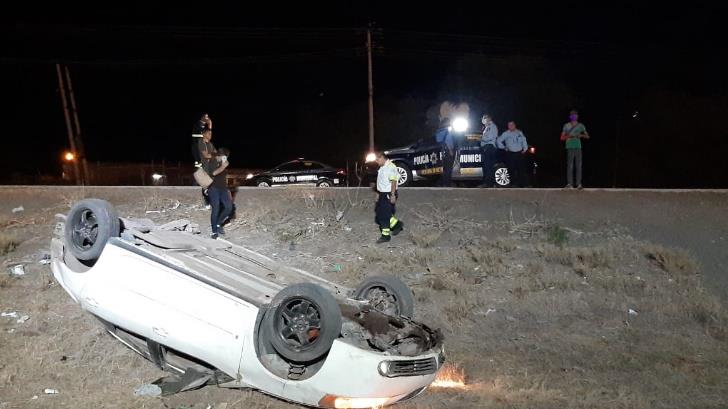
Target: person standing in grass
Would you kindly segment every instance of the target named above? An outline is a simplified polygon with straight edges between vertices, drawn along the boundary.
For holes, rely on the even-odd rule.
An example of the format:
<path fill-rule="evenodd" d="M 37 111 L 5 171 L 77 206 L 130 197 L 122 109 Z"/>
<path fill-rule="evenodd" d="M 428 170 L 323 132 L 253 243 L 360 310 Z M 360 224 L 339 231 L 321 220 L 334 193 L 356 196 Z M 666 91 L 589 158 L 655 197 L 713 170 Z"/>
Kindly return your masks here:
<path fill-rule="evenodd" d="M 563 125 L 561 136 L 561 141 L 565 141 L 565 145 L 567 152 L 567 185 L 564 187 L 571 190 L 574 186 L 574 171 L 576 174 L 576 187 L 582 190 L 582 139 L 589 139 L 590 137 L 586 129 L 585 125 L 578 121 L 579 117 L 577 110 L 571 110 L 569 117 L 569 122 Z"/>

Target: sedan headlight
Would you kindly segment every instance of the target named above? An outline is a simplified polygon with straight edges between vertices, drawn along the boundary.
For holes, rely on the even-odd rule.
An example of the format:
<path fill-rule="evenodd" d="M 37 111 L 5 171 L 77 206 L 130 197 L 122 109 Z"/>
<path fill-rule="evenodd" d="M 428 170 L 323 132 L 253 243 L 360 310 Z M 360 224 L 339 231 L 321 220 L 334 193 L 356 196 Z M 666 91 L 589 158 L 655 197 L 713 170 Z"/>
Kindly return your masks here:
<path fill-rule="evenodd" d="M 365 162 L 368 163 L 376 161 L 376 154 L 372 152 L 373 153 L 368 153 L 365 158 Z"/>
<path fill-rule="evenodd" d="M 251 173 L 249 173 L 248 175 L 247 173 L 246 180 L 252 179 L 255 176 Z"/>

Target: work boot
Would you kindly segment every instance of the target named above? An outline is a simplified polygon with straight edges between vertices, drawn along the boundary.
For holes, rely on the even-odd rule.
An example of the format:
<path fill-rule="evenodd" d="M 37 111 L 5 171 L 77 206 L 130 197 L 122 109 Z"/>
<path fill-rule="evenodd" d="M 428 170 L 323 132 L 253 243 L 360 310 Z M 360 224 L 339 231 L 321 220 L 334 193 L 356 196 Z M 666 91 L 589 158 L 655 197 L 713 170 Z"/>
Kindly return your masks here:
<path fill-rule="evenodd" d="M 391 232 L 394 235 L 398 235 L 399 233 L 403 231 L 403 222 L 401 221 L 397 221 L 397 223 L 392 227 Z"/>
<path fill-rule="evenodd" d="M 224 236 L 226 234 L 224 229 L 223 226 L 219 225 L 217 227 L 217 231 L 218 235 Z"/>
<path fill-rule="evenodd" d="M 376 242 L 378 244 L 386 243 L 391 241 L 391 237 L 389 236 L 382 235 Z"/>

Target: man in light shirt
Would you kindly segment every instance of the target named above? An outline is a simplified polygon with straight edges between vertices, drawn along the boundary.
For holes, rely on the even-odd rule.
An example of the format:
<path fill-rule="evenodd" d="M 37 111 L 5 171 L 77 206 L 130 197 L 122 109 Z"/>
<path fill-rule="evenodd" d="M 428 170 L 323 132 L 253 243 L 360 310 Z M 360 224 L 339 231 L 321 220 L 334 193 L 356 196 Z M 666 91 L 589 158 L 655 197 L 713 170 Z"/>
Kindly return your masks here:
<path fill-rule="evenodd" d="M 506 165 L 511 175 L 511 186 L 523 186 L 527 183 L 526 178 L 524 155 L 528 149 L 528 145 L 527 140 L 523 132 L 518 129 L 514 121 L 508 122 L 508 130 L 502 133 L 496 141 L 497 147 L 505 151 L 506 155 Z"/>
<path fill-rule="evenodd" d="M 494 168 L 496 161 L 497 151 L 496 142 L 498 135 L 498 128 L 489 115 L 483 115 L 481 121 L 483 125 L 483 130 L 480 143 L 481 151 L 482 169 L 483 175 L 482 184 L 478 187 L 494 187 L 495 183 L 494 176 Z"/>
<path fill-rule="evenodd" d="M 380 167 L 377 174 L 377 181 L 376 186 L 378 195 L 378 199 L 375 206 L 375 220 L 380 229 L 381 235 L 377 242 L 378 244 L 389 242 L 392 234 L 396 235 L 403 230 L 403 223 L 395 218 L 396 208 L 396 201 L 398 196 L 397 187 L 399 176 L 396 165 L 381 152 L 377 156 L 376 162 Z"/>

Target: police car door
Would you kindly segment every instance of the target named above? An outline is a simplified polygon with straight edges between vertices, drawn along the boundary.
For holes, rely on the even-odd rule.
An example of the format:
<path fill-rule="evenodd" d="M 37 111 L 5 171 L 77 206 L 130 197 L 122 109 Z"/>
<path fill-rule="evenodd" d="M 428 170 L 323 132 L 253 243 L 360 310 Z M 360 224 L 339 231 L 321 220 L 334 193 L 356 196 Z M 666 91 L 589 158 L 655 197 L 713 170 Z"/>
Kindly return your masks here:
<path fill-rule="evenodd" d="M 297 179 L 297 183 L 308 184 L 315 184 L 318 179 L 318 175 L 323 169 L 323 165 L 316 162 L 308 161 L 301 161 L 302 169 L 296 177 Z"/>
<path fill-rule="evenodd" d="M 412 157 L 413 170 L 417 175 L 425 177 L 442 174 L 442 152 L 441 145 L 436 143 L 433 141 L 424 142 L 418 143 Z"/>
<path fill-rule="evenodd" d="M 454 176 L 458 178 L 468 179 L 471 178 L 482 178 L 482 162 L 480 146 L 481 135 L 476 133 L 463 135 L 461 140 L 456 141 L 456 156 L 455 161 L 459 166 Z"/>
<path fill-rule="evenodd" d="M 299 161 L 294 161 L 292 162 L 285 163 L 275 168 L 271 173 L 271 179 L 272 185 L 285 185 L 290 184 L 297 183 L 297 179 L 296 174 L 302 170 L 303 170 L 303 167 Z"/>

